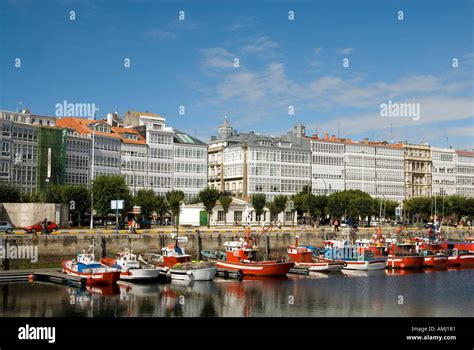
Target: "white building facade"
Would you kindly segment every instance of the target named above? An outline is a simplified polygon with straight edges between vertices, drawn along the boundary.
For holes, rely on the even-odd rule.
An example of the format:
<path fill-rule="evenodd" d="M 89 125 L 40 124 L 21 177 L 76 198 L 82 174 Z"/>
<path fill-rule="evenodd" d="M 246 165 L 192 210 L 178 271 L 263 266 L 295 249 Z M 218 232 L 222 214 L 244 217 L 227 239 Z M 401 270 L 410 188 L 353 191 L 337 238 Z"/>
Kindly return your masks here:
<path fill-rule="evenodd" d="M 124 123 L 127 127 L 133 127 L 140 132 L 145 139 L 148 146 L 148 187 L 154 190 L 156 194 L 164 195 L 173 188 L 173 156 L 174 158 L 173 144 L 174 130 L 170 127 L 166 126 L 166 119 L 156 114 L 130 111 L 125 114 Z"/>
<path fill-rule="evenodd" d="M 344 171 L 345 151 L 345 145 L 341 142 L 332 141 L 325 137 L 325 139 L 320 139 L 316 137 L 311 139 L 311 153 L 312 192 L 317 195 L 329 195 L 333 193 L 343 191 L 345 188 L 345 175 Z"/>
<path fill-rule="evenodd" d="M 186 200 L 191 200 L 197 197 L 199 192 L 207 186 L 207 177 L 208 161 L 207 144 L 181 131 L 175 130 L 174 135 L 173 184 L 173 189 L 180 190 L 184 192 Z"/>
<path fill-rule="evenodd" d="M 432 194 L 436 196 L 440 196 L 453 195 L 457 193 L 456 184 L 456 153 L 454 149 L 445 148 L 431 147 L 432 167 Z"/>
<path fill-rule="evenodd" d="M 466 151 L 456 151 L 455 163 L 456 165 L 456 194 L 466 197 L 474 197 L 474 152 Z"/>

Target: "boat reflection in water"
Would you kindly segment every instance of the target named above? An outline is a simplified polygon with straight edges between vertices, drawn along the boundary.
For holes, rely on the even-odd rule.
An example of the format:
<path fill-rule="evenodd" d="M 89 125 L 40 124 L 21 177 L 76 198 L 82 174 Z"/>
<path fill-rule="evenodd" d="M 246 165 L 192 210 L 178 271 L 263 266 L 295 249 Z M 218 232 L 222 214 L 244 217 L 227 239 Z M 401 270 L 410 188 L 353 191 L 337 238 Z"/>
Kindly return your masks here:
<path fill-rule="evenodd" d="M 91 287 L 84 290 L 76 288 L 37 282 L 0 285 L 0 317 L 46 317 L 50 316 L 65 317 L 195 317 L 207 316 L 232 317 L 253 317 L 257 316 L 278 317 L 345 317 L 349 316 L 424 317 L 474 317 L 474 311 L 471 306 L 474 286 L 474 268 L 457 268 L 442 270 L 429 268 L 419 270 L 346 271 L 341 275 L 308 276 L 300 275 L 272 279 L 249 277 L 241 281 L 219 278 L 208 282 L 194 281 L 184 282 L 136 284 L 119 282 L 117 288 Z M 396 300 L 399 295 L 404 295 L 404 307 L 399 307 Z"/>

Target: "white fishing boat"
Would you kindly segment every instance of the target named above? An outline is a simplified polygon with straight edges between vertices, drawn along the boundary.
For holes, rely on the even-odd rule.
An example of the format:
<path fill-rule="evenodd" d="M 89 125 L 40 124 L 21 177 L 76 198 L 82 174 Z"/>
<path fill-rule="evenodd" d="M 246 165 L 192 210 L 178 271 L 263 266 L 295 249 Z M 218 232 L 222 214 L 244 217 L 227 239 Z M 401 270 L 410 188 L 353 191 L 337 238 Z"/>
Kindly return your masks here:
<path fill-rule="evenodd" d="M 140 262 L 135 254 L 127 250 L 123 250 L 125 251 L 118 253 L 116 259 L 108 258 L 104 258 L 100 260 L 102 264 L 117 268 L 121 270 L 120 277 L 121 280 L 130 281 L 140 281 L 153 280 L 158 278 L 161 272 L 161 268 L 152 267 L 150 268 L 146 268 L 140 265 Z"/>
<path fill-rule="evenodd" d="M 216 276 L 217 272 L 217 268 L 214 263 L 205 262 L 207 263 L 199 262 L 196 263 L 190 262 L 182 264 L 178 264 L 169 270 L 170 275 L 172 280 L 182 280 L 205 281 L 210 281 Z"/>

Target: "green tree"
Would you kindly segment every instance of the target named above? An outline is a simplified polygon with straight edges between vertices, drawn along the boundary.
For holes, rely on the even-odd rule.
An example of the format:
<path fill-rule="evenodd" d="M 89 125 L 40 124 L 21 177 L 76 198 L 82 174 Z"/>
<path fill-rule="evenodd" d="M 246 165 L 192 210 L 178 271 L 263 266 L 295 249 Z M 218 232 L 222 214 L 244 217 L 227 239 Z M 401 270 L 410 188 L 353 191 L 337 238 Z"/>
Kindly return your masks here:
<path fill-rule="evenodd" d="M 448 196 L 445 200 L 445 204 L 447 204 L 448 210 L 451 216 L 452 215 L 455 222 L 458 222 L 460 217 L 465 216 L 463 215 L 467 214 L 466 209 L 466 198 L 459 195 L 450 195 L 452 196 Z M 443 203 L 442 202 L 442 198 L 441 201 L 438 197 L 437 202 L 437 206 L 438 206 Z M 438 209 L 438 213 L 440 213 L 439 211 Z"/>
<path fill-rule="evenodd" d="M 63 194 L 64 186 L 62 185 L 55 184 L 51 184 L 47 186 L 46 187 L 41 193 L 42 202 L 47 203 L 63 203 Z"/>
<path fill-rule="evenodd" d="M 155 199 L 156 203 L 156 206 L 155 210 L 158 215 L 159 215 L 161 224 L 163 225 L 163 220 L 166 213 L 169 212 L 169 206 L 164 196 L 157 195 Z"/>
<path fill-rule="evenodd" d="M 0 202 L 5 203 L 16 203 L 21 201 L 21 193 L 18 187 L 12 184 L 8 183 L 0 183 Z"/>
<path fill-rule="evenodd" d="M 331 216 L 336 218 L 340 218 L 345 215 L 347 209 L 349 205 L 349 197 L 343 192 L 337 192 L 328 196 L 327 203 L 327 208 L 328 212 Z"/>
<path fill-rule="evenodd" d="M 376 215 L 379 216 L 380 214 L 380 208 L 382 217 L 393 219 L 395 219 L 395 210 L 399 205 L 400 204 L 396 201 L 391 200 L 387 200 L 383 198 L 379 199 L 375 199 L 375 204 Z"/>
<path fill-rule="evenodd" d="M 93 200 L 94 208 L 100 216 L 106 217 L 111 210 L 110 208 L 112 200 L 125 200 L 124 211 L 125 213 L 129 207 L 130 209 L 131 202 L 131 198 L 127 184 L 123 176 L 117 175 L 99 175 L 94 179 L 92 187 Z"/>
<path fill-rule="evenodd" d="M 150 189 L 139 189 L 133 199 L 133 204 L 141 207 L 141 212 L 142 220 L 149 219 L 152 214 L 157 208 L 157 197 L 154 191 Z"/>
<path fill-rule="evenodd" d="M 327 202 L 327 197 L 325 196 L 317 196 L 313 194 L 306 194 L 304 195 L 303 196 L 303 205 L 306 212 L 312 217 L 318 216 L 320 217 L 325 213 Z"/>
<path fill-rule="evenodd" d="M 183 192 L 179 190 L 172 190 L 172 191 L 166 193 L 166 198 L 171 214 L 172 214 L 174 223 L 177 230 L 178 232 L 179 226 L 179 216 L 181 212 L 181 205 L 184 200 L 185 196 Z"/>
<path fill-rule="evenodd" d="M 288 201 L 288 197 L 284 195 L 278 195 L 274 197 L 273 202 L 275 204 L 276 216 L 285 210 Z"/>
<path fill-rule="evenodd" d="M 474 218 L 474 198 L 470 197 L 472 198 L 467 198 L 465 199 L 464 214 L 471 222 L 471 225 Z"/>
<path fill-rule="evenodd" d="M 275 223 L 279 212 L 275 202 L 273 201 L 266 203 L 266 206 L 270 213 L 271 218 L 269 219 Z"/>
<path fill-rule="evenodd" d="M 214 188 L 207 187 L 199 192 L 199 197 L 200 201 L 203 205 L 208 215 L 208 224 L 207 226 L 209 229 L 210 225 L 210 219 L 212 215 L 213 210 L 216 204 L 216 203 L 220 196 L 220 194 L 218 190 Z"/>
<path fill-rule="evenodd" d="M 361 226 L 365 225 L 364 224 L 365 217 L 368 217 L 370 225 L 370 221 L 371 215 L 375 214 L 375 200 L 369 195 L 364 193 L 364 194 L 359 193 L 357 194 L 350 194 L 350 208 L 351 216 L 356 217 L 361 217 L 362 221 Z"/>
<path fill-rule="evenodd" d="M 220 195 L 219 201 L 222 207 L 224 214 L 224 218 L 225 224 L 227 227 L 227 215 L 229 211 L 231 203 L 232 203 L 233 199 L 229 194 L 225 192 Z"/>
<path fill-rule="evenodd" d="M 38 203 L 42 202 L 42 197 L 40 193 L 36 192 L 31 193 L 23 192 L 21 196 L 21 202 L 26 203 Z"/>
<path fill-rule="evenodd" d="M 252 195 L 251 200 L 252 206 L 255 212 L 259 224 L 261 219 L 261 215 L 263 214 L 266 203 L 266 198 L 265 194 L 261 193 L 257 193 Z"/>
<path fill-rule="evenodd" d="M 81 217 L 83 213 L 90 211 L 91 203 L 91 195 L 90 191 L 86 186 L 72 185 L 65 185 L 62 190 L 62 203 L 69 205 L 72 200 L 75 204 L 75 209 L 70 211 L 72 218 L 76 217 L 80 225 L 82 219 Z"/>
<path fill-rule="evenodd" d="M 292 199 L 294 206 L 293 211 L 297 212 L 298 215 L 303 215 L 303 214 L 305 211 L 305 207 L 304 203 L 305 195 L 302 193 L 298 193 L 294 195 L 293 194 Z"/>
<path fill-rule="evenodd" d="M 427 197 L 416 197 L 418 198 L 413 198 L 404 202 L 404 209 L 405 213 L 412 217 L 412 221 L 418 222 L 422 219 L 427 218 L 430 216 L 432 208 L 432 202 L 431 198 Z"/>

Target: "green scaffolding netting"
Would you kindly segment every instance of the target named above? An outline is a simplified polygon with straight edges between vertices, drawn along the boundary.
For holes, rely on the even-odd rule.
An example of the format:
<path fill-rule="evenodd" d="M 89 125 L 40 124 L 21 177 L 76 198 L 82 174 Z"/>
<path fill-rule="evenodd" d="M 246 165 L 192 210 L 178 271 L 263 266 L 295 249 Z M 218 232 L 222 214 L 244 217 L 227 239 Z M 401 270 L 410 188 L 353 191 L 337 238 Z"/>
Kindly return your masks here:
<path fill-rule="evenodd" d="M 67 137 L 65 129 L 45 127 L 40 127 L 38 131 L 37 169 L 37 189 L 41 191 L 45 189 L 48 185 L 64 184 L 65 180 L 66 154 Z"/>

